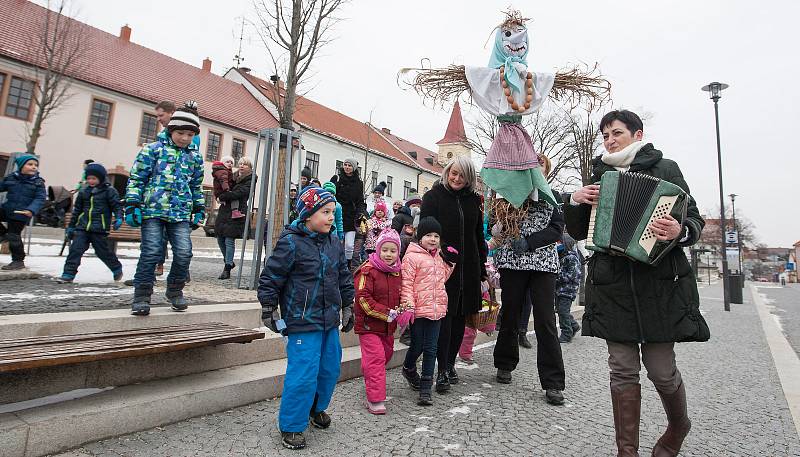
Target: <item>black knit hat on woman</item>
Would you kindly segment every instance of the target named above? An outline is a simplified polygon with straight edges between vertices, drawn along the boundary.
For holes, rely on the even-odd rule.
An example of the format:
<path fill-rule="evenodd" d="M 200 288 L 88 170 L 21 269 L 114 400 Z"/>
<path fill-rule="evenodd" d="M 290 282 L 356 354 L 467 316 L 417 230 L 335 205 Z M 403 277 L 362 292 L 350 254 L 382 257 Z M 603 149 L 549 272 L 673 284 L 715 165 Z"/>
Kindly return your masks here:
<path fill-rule="evenodd" d="M 427 234 L 431 233 L 435 233 L 441 236 L 442 229 L 440 224 L 434 217 L 430 216 L 426 216 L 420 220 L 416 233 L 416 239 L 419 240 Z"/>
<path fill-rule="evenodd" d="M 184 106 L 176 110 L 171 117 L 167 127 L 168 132 L 171 133 L 177 130 L 188 130 L 200 134 L 200 125 L 198 111 L 197 112 L 198 106 L 195 101 L 187 101 Z"/>

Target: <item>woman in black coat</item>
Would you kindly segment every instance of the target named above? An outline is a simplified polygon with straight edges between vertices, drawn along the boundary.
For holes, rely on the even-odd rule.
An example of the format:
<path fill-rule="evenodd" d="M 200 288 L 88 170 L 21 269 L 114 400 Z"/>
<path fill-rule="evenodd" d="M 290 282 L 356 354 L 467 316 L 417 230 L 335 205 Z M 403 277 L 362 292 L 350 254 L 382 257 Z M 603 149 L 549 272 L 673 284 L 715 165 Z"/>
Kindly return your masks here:
<path fill-rule="evenodd" d="M 487 277 L 485 265 L 487 256 L 487 248 L 484 238 L 481 198 L 476 192 L 477 176 L 474 165 L 469 157 L 459 156 L 451 160 L 443 170 L 440 180 L 423 197 L 421 208 L 420 219 L 429 216 L 435 217 L 442 227 L 441 247 L 451 246 L 458 250 L 458 261 L 452 274 L 446 283 L 448 298 L 448 308 L 446 316 L 441 322 L 437 351 L 438 371 L 436 386 L 437 392 L 442 393 L 450 389 L 450 385 L 460 382 L 453 366 L 464 334 L 465 320 L 467 315 L 477 313 L 481 307 L 481 281 Z"/>
<path fill-rule="evenodd" d="M 676 456 L 692 424 L 688 417 L 685 386 L 676 363 L 674 348 L 676 342 L 707 341 L 711 333 L 699 310 L 699 298 L 696 279 L 681 248 L 693 245 L 700 237 L 704 224 L 694 200 L 690 195 L 686 215 L 682 221 L 668 216 L 656 220 L 649 226 L 659 242 L 665 244 L 668 250 L 663 259 L 655 266 L 600 252 L 595 253 L 589 258 L 586 282 L 586 307 L 583 319 L 583 335 L 598 337 L 606 340 L 609 354 L 610 384 L 618 456 L 638 455 L 641 391 L 639 372 L 642 361 L 660 397 L 668 419 L 667 429 L 655 445 L 652 455 L 659 457 Z M 605 114 L 600 124 L 607 152 L 593 162 L 593 182 L 598 182 L 605 172 L 617 170 L 646 174 L 673 183 L 689 193 L 689 189 L 677 164 L 655 149 L 652 144 L 643 142 L 643 124 L 638 115 L 622 109 Z M 564 205 L 568 232 L 577 240 L 586 239 L 591 209 L 599 197 L 599 186 L 592 184 L 577 190 Z"/>
<path fill-rule="evenodd" d="M 252 163 L 248 157 L 242 157 L 239 162 L 238 170 L 234 178 L 235 182 L 230 191 L 220 194 L 219 199 L 221 204 L 218 210 L 215 222 L 215 235 L 224 258 L 225 263 L 223 272 L 219 275 L 219 279 L 230 279 L 230 272 L 235 266 L 234 260 L 235 250 L 235 240 L 243 237 L 245 227 L 246 217 L 231 219 L 232 210 L 230 201 L 238 201 L 238 208 L 240 212 L 246 215 L 248 211 L 247 205 L 251 190 L 252 170 Z"/>
<path fill-rule="evenodd" d="M 357 172 L 358 162 L 352 158 L 346 158 L 338 174 L 330 180 L 336 185 L 336 198 L 342 207 L 343 228 L 345 233 L 345 253 L 348 260 L 352 260 L 356 231 L 356 220 L 359 214 L 364 211 L 365 206 L 364 195 L 364 186 Z"/>

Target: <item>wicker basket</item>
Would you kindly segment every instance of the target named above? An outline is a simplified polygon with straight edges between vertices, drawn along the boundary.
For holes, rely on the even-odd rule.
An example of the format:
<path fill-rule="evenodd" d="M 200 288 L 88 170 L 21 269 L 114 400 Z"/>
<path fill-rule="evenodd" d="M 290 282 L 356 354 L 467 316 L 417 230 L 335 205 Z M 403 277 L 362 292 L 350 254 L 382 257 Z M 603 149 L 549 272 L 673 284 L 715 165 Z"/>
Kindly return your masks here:
<path fill-rule="evenodd" d="M 482 308 L 478 313 L 471 314 L 466 317 L 466 326 L 478 330 L 484 329 L 488 326 L 493 326 L 496 324 L 499 313 L 500 312 L 501 304 L 496 301 L 495 296 L 494 289 L 490 289 L 489 294 L 491 299 L 482 301 L 489 306 L 486 310 Z"/>

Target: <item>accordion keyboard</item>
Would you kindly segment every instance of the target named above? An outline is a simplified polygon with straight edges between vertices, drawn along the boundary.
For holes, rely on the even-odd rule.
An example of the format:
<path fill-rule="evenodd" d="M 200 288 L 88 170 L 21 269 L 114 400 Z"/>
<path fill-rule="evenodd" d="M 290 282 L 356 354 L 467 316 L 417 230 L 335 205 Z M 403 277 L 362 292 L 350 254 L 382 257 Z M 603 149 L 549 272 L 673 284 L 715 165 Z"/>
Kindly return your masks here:
<path fill-rule="evenodd" d="M 590 216 L 587 236 L 585 244 L 587 248 L 594 246 L 593 237 L 594 237 L 595 221 L 596 219 L 597 205 L 593 205 L 591 211 Z"/>

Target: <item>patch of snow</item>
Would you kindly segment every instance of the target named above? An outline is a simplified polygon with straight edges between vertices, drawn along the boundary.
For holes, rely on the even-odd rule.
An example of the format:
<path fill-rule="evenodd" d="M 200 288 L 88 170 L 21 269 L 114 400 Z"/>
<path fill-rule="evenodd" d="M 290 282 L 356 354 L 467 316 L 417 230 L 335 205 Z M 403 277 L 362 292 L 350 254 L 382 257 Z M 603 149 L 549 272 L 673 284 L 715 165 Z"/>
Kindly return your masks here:
<path fill-rule="evenodd" d="M 481 386 L 485 388 L 492 388 L 494 387 L 490 384 L 486 383 L 482 383 Z"/>
<path fill-rule="evenodd" d="M 416 427 L 414 431 L 410 434 L 413 435 L 417 433 L 431 433 L 427 426 L 422 426 L 420 427 Z"/>
<path fill-rule="evenodd" d="M 464 403 L 475 402 L 480 402 L 482 399 L 482 393 L 478 392 L 467 395 L 461 397 L 461 401 Z"/>
<path fill-rule="evenodd" d="M 563 432 L 563 431 L 567 431 L 562 427 L 557 425 L 553 425 L 552 427 Z"/>
<path fill-rule="evenodd" d="M 453 417 L 457 414 L 462 414 L 466 415 L 470 414 L 471 410 L 469 406 L 459 406 L 461 407 L 456 407 L 451 409 L 446 412 L 452 415 L 450 416 Z"/>
<path fill-rule="evenodd" d="M 0 414 L 24 410 L 46 405 L 69 401 L 85 397 L 113 389 L 114 386 L 102 388 L 93 388 L 79 389 L 38 398 L 19 402 L 0 405 Z"/>
<path fill-rule="evenodd" d="M 473 370 L 478 368 L 479 367 L 477 363 L 469 364 L 469 365 L 464 363 L 460 361 L 456 361 L 455 365 L 454 365 L 456 369 L 463 370 Z"/>
<path fill-rule="evenodd" d="M 443 446 L 443 450 L 446 451 L 456 450 L 460 448 L 460 444 L 456 444 L 458 443 L 454 444 L 446 444 Z"/>

